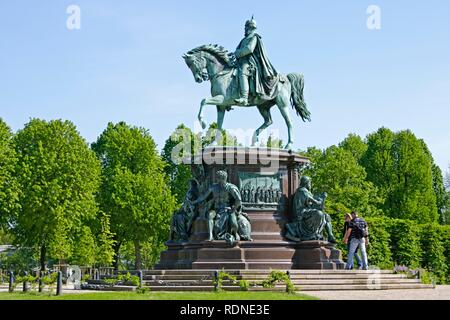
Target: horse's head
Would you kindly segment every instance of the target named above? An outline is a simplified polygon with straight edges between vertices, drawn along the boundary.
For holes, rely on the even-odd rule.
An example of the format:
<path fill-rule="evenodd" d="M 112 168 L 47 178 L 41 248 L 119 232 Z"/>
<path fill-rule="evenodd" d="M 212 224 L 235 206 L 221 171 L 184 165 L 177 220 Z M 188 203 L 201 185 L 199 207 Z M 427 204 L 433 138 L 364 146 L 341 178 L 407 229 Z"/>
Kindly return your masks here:
<path fill-rule="evenodd" d="M 200 83 L 203 81 L 209 80 L 216 73 L 231 65 L 230 57 L 227 51 L 222 47 L 217 45 L 213 45 L 204 45 L 196 48 L 190 51 L 183 55 L 184 60 L 192 72 L 196 82 Z"/>
<path fill-rule="evenodd" d="M 200 83 L 209 79 L 208 74 L 206 67 L 207 67 L 207 63 L 206 59 L 202 56 L 202 52 L 190 53 L 188 52 L 187 54 L 183 55 L 183 57 L 187 65 L 191 71 L 193 75 L 196 82 Z"/>

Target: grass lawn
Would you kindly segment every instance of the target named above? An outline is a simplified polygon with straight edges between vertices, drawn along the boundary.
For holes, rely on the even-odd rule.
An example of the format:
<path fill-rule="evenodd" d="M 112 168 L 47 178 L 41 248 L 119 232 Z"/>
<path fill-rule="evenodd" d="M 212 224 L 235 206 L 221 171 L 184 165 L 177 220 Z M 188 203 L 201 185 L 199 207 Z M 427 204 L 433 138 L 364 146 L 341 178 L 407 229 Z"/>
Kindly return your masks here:
<path fill-rule="evenodd" d="M 302 294 L 289 294 L 281 292 L 239 292 L 222 292 L 218 293 L 214 292 L 150 292 L 142 294 L 131 292 L 104 292 L 72 294 L 66 293 L 59 297 L 46 294 L 32 293 L 0 293 L 0 300 L 317 300 L 317 298 Z"/>

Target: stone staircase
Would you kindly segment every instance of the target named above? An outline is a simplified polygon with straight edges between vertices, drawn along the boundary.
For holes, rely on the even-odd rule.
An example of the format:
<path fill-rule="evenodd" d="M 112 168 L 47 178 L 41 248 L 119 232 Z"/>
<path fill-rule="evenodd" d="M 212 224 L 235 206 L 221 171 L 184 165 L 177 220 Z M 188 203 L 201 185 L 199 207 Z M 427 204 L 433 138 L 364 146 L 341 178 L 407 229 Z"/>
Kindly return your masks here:
<path fill-rule="evenodd" d="M 390 270 L 370 270 L 366 271 L 354 270 L 290 270 L 290 276 L 293 283 L 300 291 L 337 290 L 380 290 L 403 289 L 419 289 L 434 288 L 434 286 L 422 284 L 419 279 L 410 279 L 404 274 L 396 274 Z M 143 285 L 153 291 L 213 291 L 214 270 L 150 270 L 143 273 Z M 240 280 L 246 280 L 252 283 L 259 283 L 268 277 L 270 270 L 227 270 L 226 272 Z M 265 289 L 260 285 L 254 286 L 250 286 L 249 291 L 285 291 L 285 284 L 279 284 L 274 288 Z M 239 284 L 228 280 L 223 281 L 222 289 L 229 291 L 240 291 Z"/>

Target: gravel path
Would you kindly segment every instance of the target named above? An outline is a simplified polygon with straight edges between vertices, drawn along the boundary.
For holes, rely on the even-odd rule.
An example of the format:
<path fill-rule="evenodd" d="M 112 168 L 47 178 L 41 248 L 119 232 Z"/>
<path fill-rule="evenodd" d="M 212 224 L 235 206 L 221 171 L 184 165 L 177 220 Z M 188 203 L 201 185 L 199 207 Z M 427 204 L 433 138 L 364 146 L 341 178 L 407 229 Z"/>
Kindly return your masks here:
<path fill-rule="evenodd" d="M 344 290 L 336 291 L 306 291 L 303 293 L 325 300 L 450 300 L 450 285 L 439 285 L 434 289 L 427 289 L 383 290 L 366 290 L 364 291 L 358 290 L 342 291 Z"/>

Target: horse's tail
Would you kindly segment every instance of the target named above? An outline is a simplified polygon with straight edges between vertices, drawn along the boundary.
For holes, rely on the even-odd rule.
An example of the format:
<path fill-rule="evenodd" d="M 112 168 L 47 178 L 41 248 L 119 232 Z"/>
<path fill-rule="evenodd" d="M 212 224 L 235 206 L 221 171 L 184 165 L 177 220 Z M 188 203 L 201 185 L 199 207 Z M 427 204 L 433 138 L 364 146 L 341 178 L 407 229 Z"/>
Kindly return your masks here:
<path fill-rule="evenodd" d="M 295 108 L 297 115 L 301 117 L 303 121 L 311 121 L 310 117 L 310 113 L 304 100 L 303 94 L 304 88 L 304 78 L 302 74 L 296 73 L 291 73 L 287 75 L 287 77 L 291 84 L 291 101 L 293 108 Z"/>

